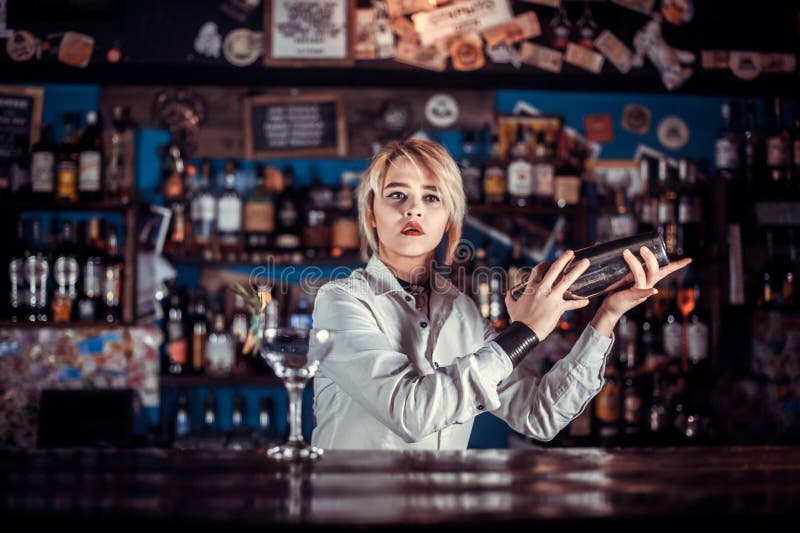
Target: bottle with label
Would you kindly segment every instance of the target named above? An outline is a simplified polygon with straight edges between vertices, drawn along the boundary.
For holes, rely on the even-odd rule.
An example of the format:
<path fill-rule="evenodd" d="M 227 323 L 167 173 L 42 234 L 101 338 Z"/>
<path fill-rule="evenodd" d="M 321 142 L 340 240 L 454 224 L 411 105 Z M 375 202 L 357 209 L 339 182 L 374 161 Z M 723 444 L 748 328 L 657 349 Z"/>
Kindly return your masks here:
<path fill-rule="evenodd" d="M 762 153 L 763 149 L 762 135 L 757 122 L 756 115 L 756 102 L 752 99 L 748 99 L 746 105 L 747 120 L 742 138 L 742 159 L 745 182 L 745 188 L 746 192 L 754 192 L 759 183 L 760 174 L 762 170 L 761 163 L 763 159 Z"/>
<path fill-rule="evenodd" d="M 26 304 L 25 297 L 25 284 L 23 270 L 26 257 L 28 253 L 25 246 L 26 224 L 21 217 L 17 218 L 16 237 L 9 248 L 9 254 L 11 258 L 9 264 L 9 308 L 8 319 L 12 322 L 18 322 L 24 320 Z"/>
<path fill-rule="evenodd" d="M 169 207 L 171 214 L 168 236 L 165 247 L 169 252 L 176 253 L 182 250 L 185 239 L 185 218 L 184 197 L 185 173 L 186 167 L 181 150 L 176 144 L 168 144 L 163 152 L 162 168 L 164 204 Z"/>
<path fill-rule="evenodd" d="M 610 362 L 606 364 L 604 375 L 604 384 L 594 401 L 596 428 L 598 439 L 602 446 L 616 445 L 618 436 L 621 416 L 622 390 L 618 371 L 615 365 Z"/>
<path fill-rule="evenodd" d="M 555 167 L 553 157 L 554 154 L 543 131 L 537 132 L 532 162 L 533 172 L 533 194 L 539 203 L 545 205 L 552 203 L 554 196 Z"/>
<path fill-rule="evenodd" d="M 324 186 L 320 178 L 313 178 L 308 191 L 307 202 L 305 206 L 302 229 L 302 242 L 307 256 L 311 258 L 326 254 L 330 247 L 330 226 L 328 218 L 328 201 L 333 195 L 329 193 L 330 189 Z"/>
<path fill-rule="evenodd" d="M 101 240 L 100 233 L 100 220 L 96 218 L 91 218 L 86 226 L 83 268 L 83 289 L 81 297 L 78 303 L 78 316 L 80 321 L 94 321 L 100 319 L 103 283 L 105 275 L 105 252 L 99 244 Z"/>
<path fill-rule="evenodd" d="M 252 441 L 249 430 L 246 425 L 245 399 L 241 393 L 236 393 L 233 398 L 230 426 L 230 430 L 227 437 L 227 448 L 236 450 L 249 449 Z"/>
<path fill-rule="evenodd" d="M 235 347 L 236 361 L 234 367 L 233 372 L 237 374 L 246 374 L 249 370 L 243 350 L 248 334 L 250 326 L 250 314 L 246 308 L 244 298 L 239 294 L 235 292 L 233 310 L 231 316 L 231 333 Z"/>
<path fill-rule="evenodd" d="M 126 183 L 133 178 L 126 176 L 126 170 L 134 154 L 128 152 L 133 148 L 133 131 L 134 125 L 130 117 L 130 107 L 115 104 L 112 109 L 110 133 L 110 153 L 105 168 L 105 192 L 111 197 L 117 197 L 130 191 L 134 183 Z"/>
<path fill-rule="evenodd" d="M 462 142 L 462 155 L 459 161 L 459 166 L 465 195 L 468 203 L 477 204 L 482 203 L 482 172 L 478 162 L 477 153 L 476 135 L 474 131 L 467 131 L 463 133 Z"/>
<path fill-rule="evenodd" d="M 79 134 L 80 120 L 80 114 L 66 113 L 63 116 L 62 141 L 59 147 L 56 175 L 56 201 L 74 202 L 78 200 L 78 162 L 79 154 L 77 140 Z"/>
<path fill-rule="evenodd" d="M 622 417 L 622 431 L 624 442 L 628 445 L 638 445 L 641 441 L 642 427 L 644 418 L 643 414 L 644 406 L 636 357 L 635 344 L 629 343 L 626 347 L 626 356 L 622 397 L 623 412 Z"/>
<path fill-rule="evenodd" d="M 170 424 L 170 432 L 173 448 L 182 449 L 186 449 L 191 433 L 191 425 L 187 397 L 185 392 L 181 391 L 178 395 L 176 409 L 174 413 L 173 418 Z"/>
<path fill-rule="evenodd" d="M 721 177 L 729 181 L 737 180 L 740 174 L 741 165 L 740 158 L 740 150 L 738 126 L 738 114 L 735 102 L 722 102 L 721 109 L 722 125 L 715 139 L 715 166 L 717 174 Z"/>
<path fill-rule="evenodd" d="M 34 198 L 48 201 L 54 199 L 55 183 L 56 157 L 57 147 L 54 140 L 52 130 L 49 125 L 43 124 L 39 140 L 33 147 L 32 151 L 30 172 L 31 176 L 31 184 L 32 194 Z"/>
<path fill-rule="evenodd" d="M 277 440 L 277 433 L 275 429 L 273 415 L 273 401 L 269 396 L 265 396 L 260 399 L 258 412 L 257 429 L 254 435 L 254 446 L 259 449 L 267 448 Z"/>
<path fill-rule="evenodd" d="M 772 101 L 772 114 L 766 134 L 766 165 L 770 184 L 768 189 L 777 194 L 785 193 L 791 190 L 791 135 L 783 120 L 781 99 L 775 96 Z"/>
<path fill-rule="evenodd" d="M 178 375 L 188 373 L 188 344 L 186 336 L 181 299 L 180 295 L 174 287 L 169 293 L 168 307 L 165 319 L 165 346 L 166 352 L 165 373 L 174 375 Z"/>
<path fill-rule="evenodd" d="M 220 251 L 225 259 L 229 261 L 237 261 L 240 253 L 243 249 L 242 224 L 243 205 L 241 196 L 236 189 L 236 163 L 232 160 L 228 160 L 225 165 L 224 176 L 224 189 L 217 202 L 216 230 Z"/>
<path fill-rule="evenodd" d="M 599 33 L 599 26 L 594 20 L 590 6 L 590 2 L 586 1 L 585 0 L 582 14 L 576 24 L 577 34 L 577 43 L 590 50 L 594 50 L 594 41 Z"/>
<path fill-rule="evenodd" d="M 679 176 L 677 212 L 676 256 L 681 257 L 696 257 L 701 250 L 702 242 L 702 199 L 698 193 L 696 167 L 693 162 L 683 158 L 679 160 Z"/>
<path fill-rule="evenodd" d="M 341 187 L 339 191 L 337 204 L 338 210 L 333 226 L 331 248 L 331 256 L 338 257 L 345 254 L 358 252 L 360 245 L 360 238 L 357 205 L 355 199 L 355 188 L 358 182 L 358 174 L 353 172 L 343 172 L 341 176 Z"/>
<path fill-rule="evenodd" d="M 45 322 L 49 320 L 47 306 L 48 287 L 47 283 L 50 273 L 50 262 L 46 252 L 41 227 L 41 221 L 36 217 L 31 224 L 31 249 L 23 264 L 23 275 L 28 287 L 27 294 L 28 305 L 27 322 Z"/>
<path fill-rule="evenodd" d="M 296 328 L 311 329 L 312 325 L 312 320 L 311 305 L 309 301 L 305 296 L 301 296 L 298 300 L 295 309 L 290 315 L 289 324 L 290 328 Z"/>
<path fill-rule="evenodd" d="M 759 279 L 760 284 L 760 288 L 756 303 L 758 307 L 768 308 L 774 306 L 777 301 L 777 296 L 778 292 L 777 285 L 777 278 L 774 271 L 775 263 L 774 258 L 773 235 L 772 231 L 766 231 L 766 241 L 764 262 Z"/>
<path fill-rule="evenodd" d="M 211 168 L 211 161 L 205 158 L 201 163 L 199 178 L 191 201 L 190 214 L 192 226 L 192 251 L 199 254 L 206 260 L 211 260 L 213 256 L 213 247 L 215 240 L 215 223 L 217 207 L 217 201 L 210 188 Z"/>
<path fill-rule="evenodd" d="M 795 101 L 794 121 L 794 125 L 792 133 L 792 163 L 793 181 L 796 189 L 800 188 L 800 100 Z"/>
<path fill-rule="evenodd" d="M 648 435 L 647 440 L 650 445 L 662 445 L 668 443 L 669 427 L 669 411 L 664 399 L 663 388 L 663 379 L 660 371 L 654 371 L 652 377 L 652 387 L 649 404 L 647 411 L 647 431 Z"/>
<path fill-rule="evenodd" d="M 207 314 L 206 299 L 206 295 L 203 287 L 197 287 L 194 292 L 193 303 L 193 309 L 191 319 L 191 371 L 195 374 L 202 374 L 204 369 L 205 353 L 209 329 Z"/>
<path fill-rule="evenodd" d="M 103 181 L 102 171 L 104 167 L 103 160 L 103 144 L 102 125 L 97 111 L 89 111 L 86 115 L 86 125 L 79 139 L 78 189 L 81 200 L 86 201 L 95 201 L 101 198 Z"/>
<path fill-rule="evenodd" d="M 219 428 L 218 407 L 216 397 L 213 391 L 209 390 L 206 394 L 204 401 L 202 423 L 199 438 L 201 447 L 209 449 L 219 449 L 224 448 L 226 441 L 225 436 Z"/>
<path fill-rule="evenodd" d="M 483 182 L 483 186 L 484 200 L 486 204 L 498 205 L 507 203 L 507 189 L 506 172 L 507 164 L 503 159 L 500 150 L 499 136 L 496 132 L 492 132 L 490 143 L 490 158 L 484 169 Z"/>
<path fill-rule="evenodd" d="M 666 158 L 660 158 L 658 162 L 658 180 L 659 184 L 658 219 L 659 230 L 664 240 L 666 252 L 671 257 L 675 257 L 677 253 L 677 231 L 676 210 L 677 188 L 672 177 Z"/>
<path fill-rule="evenodd" d="M 273 192 L 274 173 L 279 171 L 273 166 L 263 166 L 261 173 L 262 178 L 256 187 L 246 199 L 244 207 L 244 228 L 247 251 L 250 253 L 252 262 L 259 262 L 263 260 L 262 255 L 266 253 L 272 245 L 271 241 L 275 230 L 275 203 Z"/>
<path fill-rule="evenodd" d="M 549 22 L 550 46 L 558 50 L 566 50 L 570 40 L 573 30 L 573 24 L 570 20 L 564 5 L 562 3 L 558 8 L 558 12 L 554 18 Z"/>
<path fill-rule="evenodd" d="M 662 343 L 663 351 L 670 360 L 680 362 L 683 352 L 683 322 L 682 315 L 677 302 L 677 288 L 674 281 L 670 283 L 671 287 L 670 294 L 674 295 L 668 303 L 665 315 L 662 322 Z M 663 292 L 664 288 L 659 290 Z"/>
<path fill-rule="evenodd" d="M 510 150 L 510 162 L 507 170 L 508 180 L 508 190 L 512 206 L 522 207 L 530 205 L 534 189 L 534 169 L 531 160 L 531 144 L 529 130 L 523 123 L 517 127 L 517 134 L 516 139 Z"/>
<path fill-rule="evenodd" d="M 225 319 L 225 316 L 221 310 L 216 311 L 214 318 L 212 330 L 207 339 L 205 351 L 204 371 L 206 375 L 220 377 L 225 377 L 230 375 L 233 370 L 236 359 L 236 347 L 232 336 L 228 331 Z"/>
<path fill-rule="evenodd" d="M 72 222 L 68 220 L 63 222 L 59 242 L 53 255 L 54 265 L 53 276 L 55 283 L 55 289 L 51 304 L 53 321 L 63 323 L 76 319 L 74 303 L 77 297 L 77 286 L 80 270 L 77 258 L 74 232 Z M 80 312 L 77 317 L 82 320 Z"/>
<path fill-rule="evenodd" d="M 280 187 L 278 195 L 275 246 L 276 252 L 285 255 L 299 250 L 301 246 L 300 229 L 301 225 L 300 202 L 294 183 L 292 168 L 287 166 L 283 170 L 279 181 Z"/>
<path fill-rule="evenodd" d="M 104 268 L 103 285 L 103 292 L 104 316 L 107 323 L 119 322 L 122 318 L 121 309 L 122 291 L 124 271 L 124 258 L 121 252 L 117 229 L 111 227 L 108 234 L 106 260 Z"/>
<path fill-rule="evenodd" d="M 642 194 L 636 198 L 636 210 L 639 222 L 637 232 L 642 233 L 648 232 L 658 228 L 658 189 L 656 177 L 656 173 L 653 172 L 651 159 L 643 158 L 639 162 L 639 176 L 642 189 Z"/>

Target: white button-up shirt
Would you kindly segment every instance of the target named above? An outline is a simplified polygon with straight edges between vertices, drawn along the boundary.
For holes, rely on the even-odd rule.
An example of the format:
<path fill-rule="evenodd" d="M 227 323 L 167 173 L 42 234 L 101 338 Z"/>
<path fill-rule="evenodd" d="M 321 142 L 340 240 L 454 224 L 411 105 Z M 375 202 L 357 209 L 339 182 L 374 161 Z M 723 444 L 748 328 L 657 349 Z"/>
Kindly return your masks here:
<path fill-rule="evenodd" d="M 515 370 L 503 349 L 493 340 L 498 332 L 481 316 L 474 302 L 439 274 L 434 274 L 429 317 L 417 310 L 414 301 L 378 257 L 373 255 L 366 267 L 354 270 L 349 277 L 323 284 L 316 297 L 313 314 L 313 327 L 335 330 L 329 354 L 322 362 L 314 381 L 314 411 L 316 422 L 311 443 L 324 449 L 467 449 L 474 417 L 489 410 L 520 433 L 542 441 L 550 440 L 581 412 L 602 387 L 605 361 L 613 341 L 587 326 L 570 352 L 542 376 L 525 360 Z"/>

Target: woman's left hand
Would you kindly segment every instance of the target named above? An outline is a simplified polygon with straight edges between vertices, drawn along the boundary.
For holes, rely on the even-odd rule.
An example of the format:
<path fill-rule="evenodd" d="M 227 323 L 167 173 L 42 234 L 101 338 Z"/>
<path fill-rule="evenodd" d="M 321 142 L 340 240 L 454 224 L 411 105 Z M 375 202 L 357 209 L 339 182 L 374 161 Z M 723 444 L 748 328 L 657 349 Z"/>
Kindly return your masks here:
<path fill-rule="evenodd" d="M 609 337 L 614 326 L 622 315 L 645 301 L 658 292 L 654 287 L 658 282 L 673 273 L 687 266 L 692 262 L 692 258 L 684 258 L 670 263 L 663 267 L 660 267 L 656 258 L 652 251 L 643 246 L 640 250 L 641 257 L 645 260 L 646 270 L 632 252 L 625 250 L 623 256 L 633 274 L 634 284 L 631 288 L 613 293 L 607 296 L 601 305 L 592 323 L 595 329 Z"/>

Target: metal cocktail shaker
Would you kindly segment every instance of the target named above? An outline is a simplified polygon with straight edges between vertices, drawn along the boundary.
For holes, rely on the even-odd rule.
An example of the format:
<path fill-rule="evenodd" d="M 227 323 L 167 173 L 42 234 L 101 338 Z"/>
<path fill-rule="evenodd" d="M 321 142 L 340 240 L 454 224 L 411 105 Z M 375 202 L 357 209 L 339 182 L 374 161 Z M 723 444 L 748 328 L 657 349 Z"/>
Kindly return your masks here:
<path fill-rule="evenodd" d="M 594 245 L 575 251 L 574 258 L 565 270 L 565 274 L 571 270 L 571 265 L 576 263 L 585 258 L 590 259 L 590 266 L 569 288 L 566 295 L 581 298 L 591 298 L 611 292 L 628 288 L 634 284 L 633 274 L 623 256 L 624 249 L 629 249 L 644 266 L 644 261 L 639 251 L 643 245 L 654 253 L 660 267 L 666 266 L 669 262 L 663 239 L 659 233 L 654 231 Z M 512 297 L 516 300 L 524 292 L 525 284 L 523 283 L 512 289 Z"/>

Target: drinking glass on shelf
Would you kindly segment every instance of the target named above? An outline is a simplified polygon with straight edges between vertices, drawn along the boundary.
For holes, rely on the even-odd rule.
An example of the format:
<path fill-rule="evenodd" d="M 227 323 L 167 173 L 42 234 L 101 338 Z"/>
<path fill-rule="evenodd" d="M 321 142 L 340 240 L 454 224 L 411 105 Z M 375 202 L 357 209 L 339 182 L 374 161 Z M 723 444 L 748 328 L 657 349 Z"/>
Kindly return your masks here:
<path fill-rule="evenodd" d="M 328 354 L 332 345 L 333 332 L 325 329 L 288 328 L 278 328 L 266 327 L 261 330 L 259 337 L 261 354 L 273 371 L 282 381 L 288 393 L 289 403 L 288 419 L 290 431 L 287 443 L 267 449 L 267 456 L 277 460 L 316 459 L 322 455 L 323 450 L 307 443 L 302 437 L 302 396 L 307 383 L 315 375 L 320 363 Z"/>

